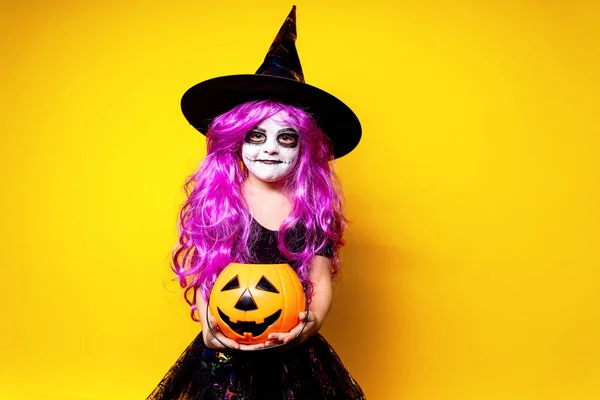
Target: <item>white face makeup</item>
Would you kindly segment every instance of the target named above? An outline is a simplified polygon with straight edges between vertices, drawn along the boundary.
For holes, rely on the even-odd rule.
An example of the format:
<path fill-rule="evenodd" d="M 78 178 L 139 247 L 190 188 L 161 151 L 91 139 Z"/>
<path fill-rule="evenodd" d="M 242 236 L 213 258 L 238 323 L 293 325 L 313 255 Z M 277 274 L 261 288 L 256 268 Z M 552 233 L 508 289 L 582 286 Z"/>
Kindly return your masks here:
<path fill-rule="evenodd" d="M 242 155 L 243 161 L 250 173 L 259 179 L 266 182 L 275 182 L 281 179 L 291 171 L 297 162 L 298 154 L 298 133 L 294 127 L 284 121 L 284 112 L 280 112 L 264 120 L 247 134 L 242 149 Z"/>

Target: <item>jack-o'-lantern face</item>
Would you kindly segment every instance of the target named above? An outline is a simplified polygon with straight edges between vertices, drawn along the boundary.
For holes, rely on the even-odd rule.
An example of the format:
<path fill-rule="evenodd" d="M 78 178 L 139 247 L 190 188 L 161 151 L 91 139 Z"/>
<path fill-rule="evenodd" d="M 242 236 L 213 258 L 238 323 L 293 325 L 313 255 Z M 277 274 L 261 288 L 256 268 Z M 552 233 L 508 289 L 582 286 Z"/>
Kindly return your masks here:
<path fill-rule="evenodd" d="M 217 279 L 212 289 L 210 297 L 210 313 L 217 319 L 217 323 L 220 329 L 224 334 L 240 343 L 250 344 L 266 342 L 270 332 L 287 332 L 299 323 L 298 314 L 306 309 L 306 300 L 300 280 L 288 264 L 244 264 L 232 263 L 223 270 Z"/>

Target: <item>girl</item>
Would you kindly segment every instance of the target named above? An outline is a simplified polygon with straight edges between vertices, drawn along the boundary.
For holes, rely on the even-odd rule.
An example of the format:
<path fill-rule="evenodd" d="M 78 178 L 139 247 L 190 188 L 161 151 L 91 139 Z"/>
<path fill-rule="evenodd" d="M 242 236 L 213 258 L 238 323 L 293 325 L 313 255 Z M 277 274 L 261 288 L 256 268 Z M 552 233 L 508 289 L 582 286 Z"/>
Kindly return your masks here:
<path fill-rule="evenodd" d="M 335 352 L 318 332 L 330 309 L 332 298 L 332 279 L 340 270 L 338 251 L 343 244 L 342 235 L 345 224 L 337 180 L 329 165 L 329 161 L 346 154 L 359 143 L 361 131 L 358 119 L 346 105 L 331 95 L 305 83 L 295 48 L 295 7 L 281 29 L 259 71 L 253 75 L 238 75 L 215 78 L 192 87 L 182 98 L 182 109 L 189 122 L 207 136 L 207 155 L 201 167 L 186 183 L 188 198 L 180 214 L 180 240 L 173 257 L 173 268 L 180 280 L 192 309 L 192 317 L 198 316 L 203 329 L 147 399 L 365 399 L 361 388 L 345 369 Z M 287 263 L 294 269 L 305 286 L 309 299 L 309 310 L 299 314 L 300 323 L 289 332 L 271 333 L 265 343 L 245 345 L 224 336 L 218 329 L 215 318 L 207 313 L 207 302 L 212 286 L 220 272 L 231 262 L 269 264 Z M 273 350 L 268 347 L 286 344 Z"/>

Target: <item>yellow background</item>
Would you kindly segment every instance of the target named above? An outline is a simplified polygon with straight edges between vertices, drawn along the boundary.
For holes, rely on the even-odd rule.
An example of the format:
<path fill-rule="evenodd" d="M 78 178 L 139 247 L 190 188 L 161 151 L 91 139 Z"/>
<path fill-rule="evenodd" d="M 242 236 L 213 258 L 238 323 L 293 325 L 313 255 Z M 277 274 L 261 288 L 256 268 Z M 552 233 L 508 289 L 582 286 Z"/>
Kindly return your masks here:
<path fill-rule="evenodd" d="M 351 220 L 337 300 L 323 330 L 370 399 L 600 399 L 600 160 L 600 97 L 600 6 L 594 1 L 327 1 L 298 1 L 298 47 L 307 81 L 339 96 L 357 112 L 364 126 L 364 139 L 355 152 L 336 163 L 346 194 L 346 213 Z M 204 138 L 188 126 L 179 109 L 180 96 L 191 85 L 216 75 L 255 72 L 291 5 L 277 1 L 1 1 L 0 5 L 0 163 L 1 273 L 0 399 L 144 399 L 197 332 L 168 268 L 183 181 L 205 154 Z"/>

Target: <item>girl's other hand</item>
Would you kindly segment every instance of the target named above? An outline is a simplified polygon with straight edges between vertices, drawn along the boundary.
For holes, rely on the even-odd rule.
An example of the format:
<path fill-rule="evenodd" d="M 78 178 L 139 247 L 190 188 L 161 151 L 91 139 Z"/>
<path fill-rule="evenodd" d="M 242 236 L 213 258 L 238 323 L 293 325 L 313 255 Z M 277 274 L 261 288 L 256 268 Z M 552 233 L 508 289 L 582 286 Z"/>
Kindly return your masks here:
<path fill-rule="evenodd" d="M 296 338 L 294 342 L 296 344 L 300 344 L 316 334 L 319 330 L 322 324 L 318 320 L 315 313 L 311 311 L 305 312 L 304 311 L 299 313 L 300 322 L 291 331 L 284 333 L 272 333 L 268 335 L 268 339 L 264 346 L 270 346 L 288 343 Z M 304 326 L 306 321 L 306 326 Z"/>

